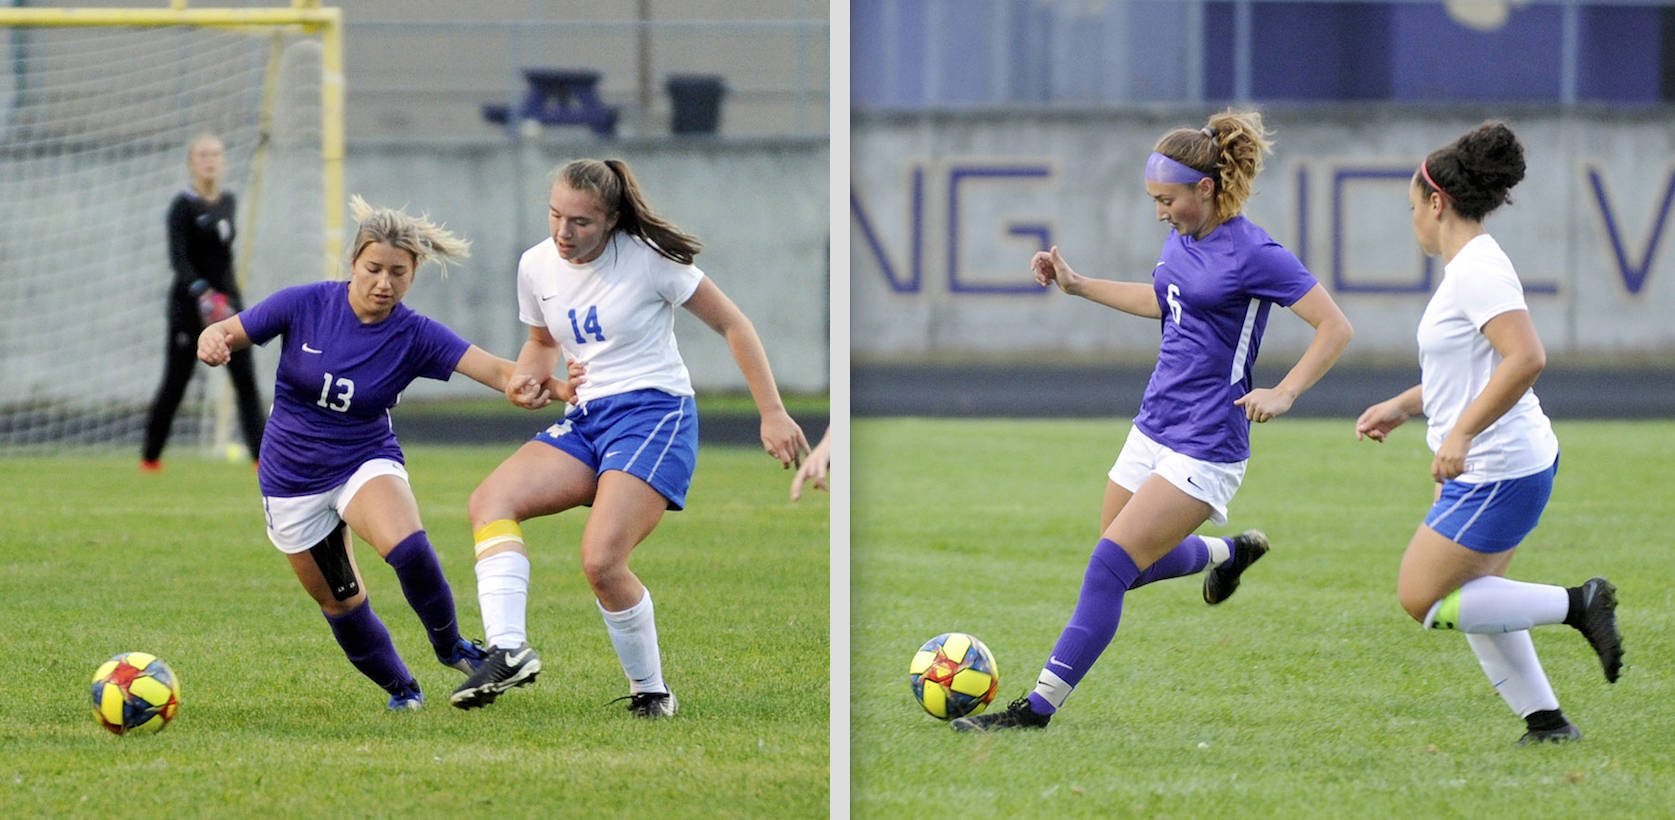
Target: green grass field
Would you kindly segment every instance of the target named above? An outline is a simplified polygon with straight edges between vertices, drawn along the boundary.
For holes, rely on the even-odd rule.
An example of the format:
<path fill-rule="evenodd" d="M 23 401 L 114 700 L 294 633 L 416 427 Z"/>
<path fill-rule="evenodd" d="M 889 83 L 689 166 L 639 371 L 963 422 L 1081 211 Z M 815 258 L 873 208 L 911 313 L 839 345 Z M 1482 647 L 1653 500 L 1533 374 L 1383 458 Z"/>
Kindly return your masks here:
<path fill-rule="evenodd" d="M 1586 732 L 1578 744 L 1532 748 L 1512 745 L 1524 727 L 1496 695 L 1458 633 L 1424 632 L 1399 609 L 1394 594 L 1399 555 L 1431 500 L 1422 422 L 1410 423 L 1385 445 L 1354 441 L 1351 422 L 1281 419 L 1253 430 L 1253 462 L 1221 535 L 1259 526 L 1270 535 L 1275 551 L 1249 572 L 1237 596 L 1216 608 L 1201 603 L 1201 575 L 1151 585 L 1129 596 L 1117 638 L 1046 731 L 972 736 L 955 733 L 920 710 L 909 693 L 907 662 L 921 642 L 943 631 L 971 631 L 994 650 L 1002 677 L 995 709 L 1028 689 L 1070 612 L 1096 532 L 1104 477 L 1129 427 L 1124 421 L 934 421 L 857 419 L 853 427 L 852 562 L 851 803 L 855 817 L 906 817 L 951 810 L 967 816 L 1372 817 L 1669 816 L 1675 767 L 1668 729 L 1675 716 L 1675 606 L 1668 495 L 1675 473 L 1675 423 L 1557 422 L 1564 453 L 1553 502 L 1512 565 L 1512 578 L 1569 585 L 1603 573 L 1618 585 L 1627 664 L 1619 683 L 1607 686 L 1587 642 L 1567 626 L 1538 627 L 1534 640 L 1566 714 Z"/>
<path fill-rule="evenodd" d="M 669 514 L 632 562 L 655 595 L 666 676 L 681 698 L 681 714 L 660 722 L 637 721 L 610 700 L 628 691 L 575 555 L 583 510 L 525 524 L 534 559 L 529 629 L 545 665 L 538 683 L 470 713 L 451 708 L 445 698 L 463 676 L 438 665 L 389 568 L 363 543 L 356 550 L 373 602 L 430 700 L 421 713 L 387 713 L 384 694 L 347 664 L 318 611 L 264 536 L 259 497 L 251 467 L 176 456 L 159 476 L 139 474 L 132 454 L 0 459 L 0 622 L 0 693 L 0 815 L 457 816 L 823 817 L 828 813 L 829 708 L 820 672 L 829 657 L 827 495 L 817 492 L 794 505 L 786 499 L 790 475 L 753 448 L 703 448 L 687 511 Z M 481 638 L 465 502 L 468 493 L 514 446 L 408 448 L 409 467 L 424 518 L 456 597 L 464 633 Z M 94 723 L 88 693 L 94 667 L 118 651 L 137 649 L 163 656 L 183 682 L 182 714 L 159 735 L 117 738 Z"/>

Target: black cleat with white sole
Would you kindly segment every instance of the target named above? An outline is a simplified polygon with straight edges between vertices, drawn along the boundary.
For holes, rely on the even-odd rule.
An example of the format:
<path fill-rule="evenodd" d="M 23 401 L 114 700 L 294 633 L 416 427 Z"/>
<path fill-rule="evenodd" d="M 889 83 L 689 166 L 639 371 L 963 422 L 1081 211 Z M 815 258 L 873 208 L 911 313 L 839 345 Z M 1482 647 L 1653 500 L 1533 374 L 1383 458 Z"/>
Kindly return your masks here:
<path fill-rule="evenodd" d="M 678 701 L 671 691 L 662 693 L 648 692 L 636 693 L 616 698 L 608 703 L 614 703 L 629 699 L 628 710 L 631 715 L 642 718 L 652 719 L 675 716 L 678 706 Z"/>
<path fill-rule="evenodd" d="M 461 709 L 470 709 L 491 704 L 502 693 L 512 688 L 532 684 L 541 669 L 540 658 L 529 644 L 525 643 L 514 649 L 492 648 L 488 656 L 465 681 L 450 695 L 450 704 Z"/>

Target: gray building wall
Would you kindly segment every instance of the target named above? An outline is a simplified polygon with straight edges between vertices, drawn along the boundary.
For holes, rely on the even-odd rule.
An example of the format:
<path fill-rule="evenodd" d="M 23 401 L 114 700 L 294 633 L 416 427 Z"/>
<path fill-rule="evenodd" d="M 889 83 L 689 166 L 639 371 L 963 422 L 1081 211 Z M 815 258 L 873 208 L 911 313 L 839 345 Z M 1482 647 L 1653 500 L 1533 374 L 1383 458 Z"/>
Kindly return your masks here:
<path fill-rule="evenodd" d="M 1528 176 L 1512 193 L 1514 204 L 1491 215 L 1485 224 L 1518 266 L 1534 318 L 1549 351 L 1560 356 L 1669 357 L 1675 348 L 1675 253 L 1666 237 L 1675 186 L 1675 132 L 1667 109 L 1404 109 L 1384 107 L 1274 108 L 1264 114 L 1278 141 L 1246 213 L 1301 257 L 1332 293 L 1357 327 L 1349 359 L 1412 359 L 1415 328 L 1441 266 L 1422 257 L 1413 241 L 1405 187 L 1420 158 L 1490 116 L 1507 118 L 1526 144 Z M 856 362 L 939 361 L 1001 356 L 1144 360 L 1156 355 L 1156 325 L 1033 285 L 1027 266 L 1034 250 L 1053 245 L 1084 275 L 1145 281 L 1167 234 L 1142 186 L 1143 163 L 1156 139 L 1173 126 L 1201 126 L 1207 110 L 1173 108 L 1135 111 L 854 115 L 851 228 L 852 347 Z M 1306 322 L 1278 313 L 1270 322 L 1264 352 L 1298 354 L 1311 336 Z"/>
<path fill-rule="evenodd" d="M 675 140 L 601 143 L 555 141 L 510 145 L 497 141 L 466 143 L 352 143 L 345 164 L 345 192 L 360 194 L 373 203 L 421 211 L 474 241 L 472 257 L 441 278 L 433 265 L 425 268 L 404 301 L 411 307 L 441 321 L 486 350 L 512 359 L 527 337 L 527 328 L 517 320 L 516 261 L 524 250 L 549 236 L 546 213 L 549 172 L 560 163 L 580 157 L 615 157 L 627 160 L 655 209 L 705 242 L 696 262 L 751 319 L 766 346 L 782 390 L 820 394 L 828 387 L 828 325 L 820 319 L 829 314 L 828 209 L 828 151 L 824 140 L 727 141 L 694 147 Z M 677 310 L 676 333 L 696 386 L 702 390 L 741 390 L 746 386 L 722 339 L 690 314 Z M 251 270 L 248 294 L 256 298 L 278 287 L 318 278 L 314 270 Z M 419 380 L 406 395 L 419 398 L 487 396 L 482 387 L 461 377 L 446 383 Z M 269 351 L 261 351 L 262 372 L 270 372 Z"/>

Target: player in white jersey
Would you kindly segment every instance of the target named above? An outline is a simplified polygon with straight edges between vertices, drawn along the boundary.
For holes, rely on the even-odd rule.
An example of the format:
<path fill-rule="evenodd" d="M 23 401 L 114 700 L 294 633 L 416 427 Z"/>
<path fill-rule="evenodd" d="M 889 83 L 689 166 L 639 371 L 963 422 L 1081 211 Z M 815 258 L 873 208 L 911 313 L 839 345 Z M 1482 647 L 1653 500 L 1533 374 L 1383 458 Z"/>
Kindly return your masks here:
<path fill-rule="evenodd" d="M 1487 122 L 1424 158 L 1409 189 L 1415 236 L 1423 252 L 1444 259 L 1444 275 L 1418 325 L 1422 383 L 1365 410 L 1356 423 L 1356 435 L 1379 441 L 1417 412 L 1426 415 L 1437 500 L 1408 545 L 1399 570 L 1398 597 L 1405 610 L 1427 628 L 1460 630 L 1499 694 L 1527 724 L 1519 744 L 1568 741 L 1582 734 L 1564 715 L 1536 654 L 1528 630 L 1533 626 L 1565 623 L 1581 631 L 1597 653 L 1608 683 L 1619 677 L 1622 649 L 1615 618 L 1615 587 L 1599 576 L 1575 587 L 1519 582 L 1504 577 L 1517 546 L 1534 529 L 1550 495 L 1559 460 L 1559 444 L 1532 388 L 1546 361 L 1511 260 L 1483 227 L 1483 218 L 1510 199 L 1507 192 L 1525 176 L 1523 147 L 1505 123 Z"/>
<path fill-rule="evenodd" d="M 809 444 L 781 401 L 764 348 L 749 320 L 692 261 L 701 244 L 651 210 L 625 162 L 577 159 L 557 170 L 548 200 L 551 235 L 524 253 L 518 271 L 519 316 L 530 329 L 508 395 L 549 378 L 564 360 L 578 401 L 561 419 L 510 456 L 477 487 L 468 502 L 477 559 L 478 594 L 491 651 L 489 659 L 451 696 L 451 703 L 466 710 L 493 702 L 503 691 L 533 682 L 542 665 L 527 640 L 526 613 L 530 565 L 519 523 L 582 505 L 592 506 L 580 538 L 581 563 L 630 687 L 628 710 L 635 716 L 653 718 L 674 715 L 678 702 L 663 679 L 651 595 L 627 565 L 631 551 L 651 533 L 667 509 L 682 510 L 697 456 L 697 422 L 691 382 L 675 342 L 673 308 L 684 307 L 725 337 L 761 415 L 761 437 L 765 450 L 785 467 L 797 465 Z"/>

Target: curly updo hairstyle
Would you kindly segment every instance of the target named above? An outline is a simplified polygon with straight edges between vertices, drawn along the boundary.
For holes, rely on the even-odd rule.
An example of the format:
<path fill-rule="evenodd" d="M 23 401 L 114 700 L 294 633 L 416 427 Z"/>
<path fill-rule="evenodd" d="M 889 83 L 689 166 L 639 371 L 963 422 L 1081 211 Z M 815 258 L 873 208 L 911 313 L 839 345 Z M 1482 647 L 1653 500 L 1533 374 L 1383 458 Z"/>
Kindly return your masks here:
<path fill-rule="evenodd" d="M 1210 117 L 1204 129 L 1181 128 L 1170 131 L 1157 142 L 1154 151 L 1203 173 L 1216 180 L 1215 204 L 1219 221 L 1225 221 L 1239 214 L 1253 191 L 1254 179 L 1263 167 L 1263 154 L 1272 151 L 1271 133 L 1264 128 L 1260 113 L 1255 111 L 1236 112 L 1230 109 Z"/>
<path fill-rule="evenodd" d="M 1437 190 L 1462 218 L 1479 221 L 1500 206 L 1512 202 L 1508 192 L 1524 178 L 1526 168 L 1522 143 L 1503 121 L 1487 121 L 1427 156 L 1417 181 L 1425 195 Z"/>

